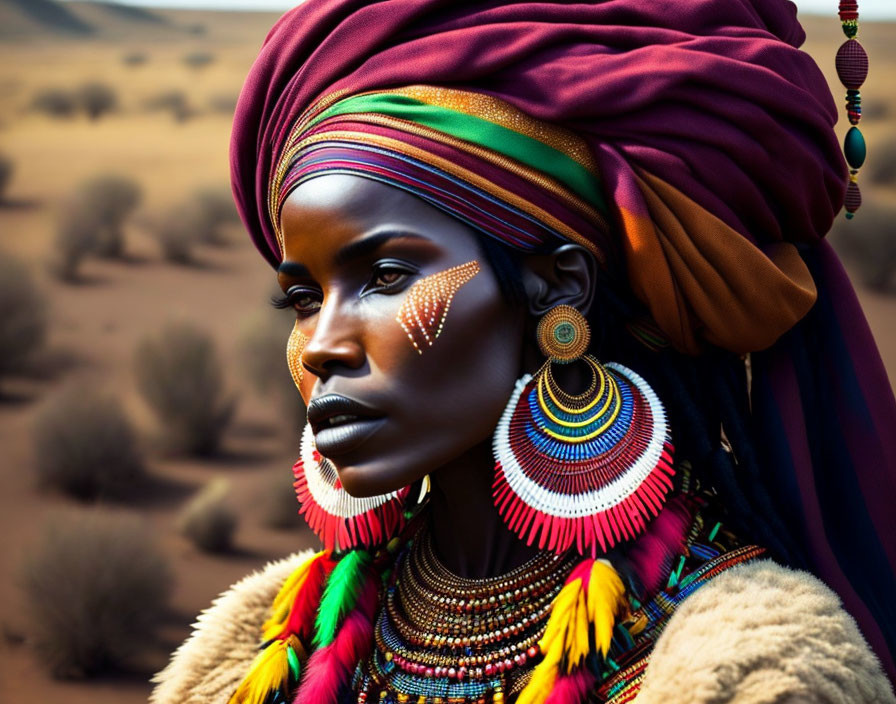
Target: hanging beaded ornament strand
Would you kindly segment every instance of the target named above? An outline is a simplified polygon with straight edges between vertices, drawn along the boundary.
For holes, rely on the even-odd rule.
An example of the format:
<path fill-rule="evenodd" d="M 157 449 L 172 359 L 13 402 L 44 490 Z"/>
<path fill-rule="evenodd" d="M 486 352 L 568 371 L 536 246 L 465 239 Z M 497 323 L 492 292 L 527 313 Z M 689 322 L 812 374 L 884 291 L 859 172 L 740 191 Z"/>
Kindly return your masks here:
<path fill-rule="evenodd" d="M 857 39 L 859 14 L 857 0 L 842 0 L 839 4 L 839 14 L 843 31 L 847 38 L 838 50 L 835 63 L 838 77 L 846 89 L 846 113 L 851 126 L 846 134 L 844 142 L 844 154 L 850 169 L 849 181 L 845 198 L 846 219 L 851 219 L 862 204 L 861 193 L 857 183 L 857 173 L 866 160 L 867 149 L 864 137 L 858 126 L 862 115 L 860 89 L 868 75 L 869 63 L 867 53 Z"/>

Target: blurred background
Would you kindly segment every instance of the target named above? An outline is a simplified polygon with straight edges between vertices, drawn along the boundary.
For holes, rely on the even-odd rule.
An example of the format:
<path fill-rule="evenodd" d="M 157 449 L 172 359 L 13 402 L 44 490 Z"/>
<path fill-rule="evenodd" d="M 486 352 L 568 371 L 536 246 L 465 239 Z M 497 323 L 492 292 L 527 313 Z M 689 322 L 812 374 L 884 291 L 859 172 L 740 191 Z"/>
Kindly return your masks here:
<path fill-rule="evenodd" d="M 125 3 L 0 0 L 0 541 L 0 702 L 132 703 L 146 701 L 149 677 L 186 636 L 194 616 L 228 585 L 273 559 L 315 543 L 297 515 L 290 480 L 304 413 L 283 359 L 291 316 L 268 305 L 275 279 L 242 231 L 230 198 L 227 151 L 232 114 L 242 81 L 266 33 L 289 2 L 138 0 Z M 840 217 L 830 237 L 846 261 L 891 376 L 896 381 L 896 34 L 896 9 L 888 0 L 864 1 L 860 37 L 871 57 L 871 74 L 861 93 L 869 157 L 859 176 L 865 203 L 852 223 Z M 832 63 L 842 38 L 834 0 L 797 0 L 809 39 L 805 47 L 825 71 L 839 104 L 842 92 Z"/>

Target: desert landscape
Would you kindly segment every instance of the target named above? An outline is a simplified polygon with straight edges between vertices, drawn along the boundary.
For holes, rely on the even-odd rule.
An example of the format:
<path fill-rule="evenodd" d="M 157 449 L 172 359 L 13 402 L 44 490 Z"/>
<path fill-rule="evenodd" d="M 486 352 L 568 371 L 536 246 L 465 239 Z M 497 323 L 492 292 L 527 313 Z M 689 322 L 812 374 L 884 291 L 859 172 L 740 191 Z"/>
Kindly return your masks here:
<path fill-rule="evenodd" d="M 275 278 L 242 231 L 229 200 L 227 149 L 232 111 L 242 81 L 276 13 L 137 9 L 108 3 L 0 0 L 0 317 L 0 330 L 31 342 L 0 375 L 0 702 L 131 703 L 146 701 L 150 677 L 186 635 L 194 616 L 228 585 L 269 561 L 316 543 L 295 513 L 290 469 L 297 453 L 302 412 L 282 355 L 291 325 L 288 314 L 268 306 Z M 896 80 L 896 24 L 865 22 L 859 35 L 871 58 L 871 73 L 863 92 L 869 158 L 859 177 L 866 204 L 850 224 L 840 217 L 831 238 L 845 257 L 891 377 L 896 382 Z M 70 606 L 92 588 L 81 573 L 61 571 L 66 559 L 78 564 L 122 563 L 105 577 L 129 586 L 113 606 L 119 622 L 100 623 Z M 832 5 L 831 17 L 804 17 L 808 51 L 820 63 L 839 101 L 842 93 L 832 62 L 842 38 Z M 26 314 L 13 326 L 7 304 L 16 299 Z M 94 641 L 68 647 L 91 629 L 100 632 Z M 83 473 L 99 457 L 108 471 Z M 202 380 L 195 389 L 178 381 L 186 375 Z M 192 400 L 191 415 L 178 415 Z"/>

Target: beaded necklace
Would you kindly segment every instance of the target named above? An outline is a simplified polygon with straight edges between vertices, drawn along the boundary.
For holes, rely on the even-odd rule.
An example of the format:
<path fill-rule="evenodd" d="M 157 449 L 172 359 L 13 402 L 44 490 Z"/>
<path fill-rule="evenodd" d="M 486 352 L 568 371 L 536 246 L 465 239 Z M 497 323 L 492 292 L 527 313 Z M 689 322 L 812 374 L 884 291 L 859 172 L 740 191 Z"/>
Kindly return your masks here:
<path fill-rule="evenodd" d="M 384 604 L 374 628 L 375 651 L 357 666 L 353 682 L 358 704 L 393 704 L 423 701 L 503 703 L 506 696 L 522 690 L 541 654 L 537 643 L 544 634 L 552 604 L 577 560 L 576 556 L 541 553 L 506 574 L 488 579 L 466 579 L 453 574 L 436 558 L 428 531 L 423 530 L 400 556 L 385 591 Z"/>

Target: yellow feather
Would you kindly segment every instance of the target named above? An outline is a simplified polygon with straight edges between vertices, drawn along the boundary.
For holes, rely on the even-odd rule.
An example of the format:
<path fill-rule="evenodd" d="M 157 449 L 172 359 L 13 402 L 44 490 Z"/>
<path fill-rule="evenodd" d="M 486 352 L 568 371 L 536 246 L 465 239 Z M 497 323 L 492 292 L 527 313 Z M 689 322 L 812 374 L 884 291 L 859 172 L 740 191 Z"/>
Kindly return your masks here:
<path fill-rule="evenodd" d="M 264 623 L 262 627 L 262 640 L 266 641 L 276 637 L 281 633 L 288 619 L 290 610 L 301 587 L 307 579 L 312 564 L 323 552 L 316 554 L 293 571 L 284 583 L 274 600 L 272 606 L 271 615 Z"/>
<path fill-rule="evenodd" d="M 518 697 L 516 704 L 543 704 L 551 692 L 559 672 L 560 652 L 556 649 L 550 654 L 546 654 L 543 660 L 533 670 L 530 680 Z"/>
<path fill-rule="evenodd" d="M 582 662 L 589 652 L 589 627 L 588 612 L 584 590 L 580 589 L 577 604 L 574 627 L 568 629 L 566 653 L 567 669 L 568 674 L 576 666 Z"/>
<path fill-rule="evenodd" d="M 542 652 L 546 655 L 556 652 L 556 659 L 559 663 L 565 648 L 568 624 L 573 616 L 577 597 L 577 585 L 581 582 L 577 580 L 574 584 L 565 585 L 554 601 L 544 635 L 539 644 Z"/>
<path fill-rule="evenodd" d="M 602 561 L 594 561 L 587 589 L 583 585 L 583 579 L 576 579 L 563 587 L 554 601 L 545 631 L 539 645 L 544 658 L 533 670 L 532 678 L 520 694 L 516 704 L 543 704 L 550 693 L 559 674 L 560 664 L 565 661 L 568 673 L 580 665 L 589 652 L 589 631 L 594 627 L 597 645 L 605 656 L 608 651 L 617 615 L 624 613 L 627 607 L 624 584 L 618 574 L 612 566 Z"/>
<path fill-rule="evenodd" d="M 588 600 L 589 619 L 594 628 L 596 644 L 602 655 L 606 656 L 609 649 L 615 623 L 617 617 L 626 611 L 625 588 L 621 578 L 613 567 L 601 561 L 596 561 L 592 567 L 592 571 L 588 587 Z"/>
<path fill-rule="evenodd" d="M 285 687 L 288 681 L 289 671 L 287 652 L 288 640 L 276 640 L 257 655 L 248 673 L 228 701 L 228 704 L 263 704 L 271 692 Z"/>

